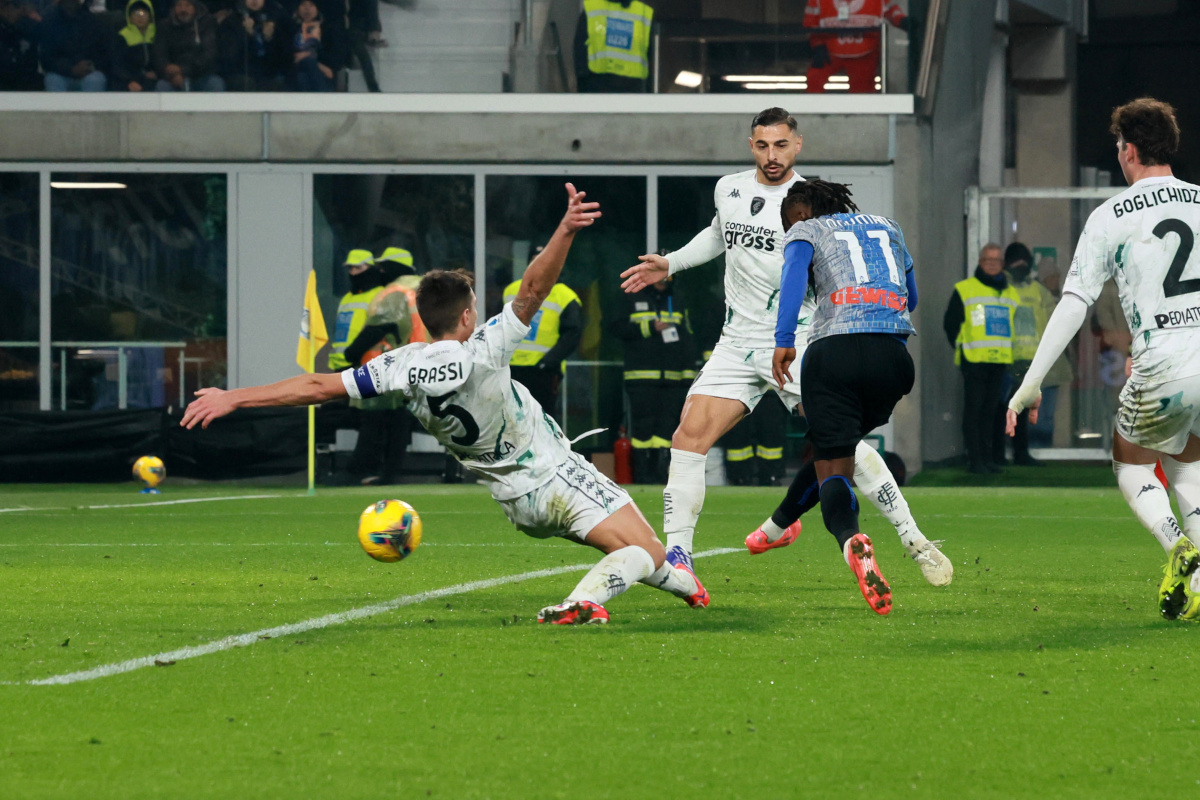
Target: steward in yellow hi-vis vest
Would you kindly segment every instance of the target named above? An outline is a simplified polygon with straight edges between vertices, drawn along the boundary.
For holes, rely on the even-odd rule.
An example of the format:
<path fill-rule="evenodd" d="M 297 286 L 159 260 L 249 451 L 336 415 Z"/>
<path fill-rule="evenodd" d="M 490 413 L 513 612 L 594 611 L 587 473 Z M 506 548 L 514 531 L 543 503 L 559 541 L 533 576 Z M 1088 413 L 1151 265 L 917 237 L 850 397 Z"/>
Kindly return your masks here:
<path fill-rule="evenodd" d="M 635 0 L 584 0 L 575 38 L 575 62 L 578 87 L 580 92 L 646 92 L 650 68 L 650 49 L 654 9 L 646 3 Z"/>
<path fill-rule="evenodd" d="M 571 288 L 559 282 L 554 286 L 531 322 L 529 333 L 518 346 L 510 362 L 512 378 L 523 384 L 547 413 L 556 418 L 560 417 L 557 399 L 564 361 L 578 346 L 583 334 L 583 319 L 581 299 Z M 503 300 L 506 304 L 516 297 L 520 284 L 519 279 L 507 286 L 503 294 Z"/>
<path fill-rule="evenodd" d="M 956 284 L 943 319 L 943 327 L 949 343 L 955 350 L 955 363 L 961 367 L 964 387 L 963 435 L 971 472 L 978 474 L 999 472 L 1006 461 L 1003 415 L 1006 400 L 1005 383 L 1013 361 L 1014 320 L 1021 297 L 1004 276 L 1000 247 L 990 243 L 980 251 L 979 264 L 973 276 Z"/>
<path fill-rule="evenodd" d="M 344 263 L 349 274 L 351 291 L 344 295 L 339 304 L 328 363 L 330 370 L 342 370 L 359 364 L 352 364 L 345 355 L 347 347 L 356 340 L 367 322 L 369 304 L 386 282 L 384 275 L 375 265 L 373 257 L 368 250 L 351 250 Z"/>
<path fill-rule="evenodd" d="M 670 457 L 671 438 L 679 419 L 688 389 L 696 374 L 696 351 L 688 311 L 673 293 L 673 281 L 666 279 L 636 294 L 623 294 L 622 312 L 608 322 L 608 332 L 624 341 L 624 386 L 630 402 L 630 438 L 633 450 L 633 479 L 638 484 L 665 483 Z"/>

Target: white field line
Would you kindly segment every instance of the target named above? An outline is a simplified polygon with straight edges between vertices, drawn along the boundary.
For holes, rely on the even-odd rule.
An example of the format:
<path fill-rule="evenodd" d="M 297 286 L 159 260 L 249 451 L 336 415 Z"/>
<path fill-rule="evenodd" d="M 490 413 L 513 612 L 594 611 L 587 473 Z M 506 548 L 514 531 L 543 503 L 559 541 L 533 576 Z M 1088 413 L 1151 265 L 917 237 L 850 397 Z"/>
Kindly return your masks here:
<path fill-rule="evenodd" d="M 284 496 L 277 494 L 263 494 L 259 495 L 246 495 L 213 497 L 117 504 L 93 505 L 74 507 L 17 507 L 0 509 L 0 513 L 15 512 L 37 512 L 66 510 L 132 508 L 186 504 L 207 502 L 278 498 Z"/>
<path fill-rule="evenodd" d="M 176 662 L 249 645 L 268 639 L 297 634 L 342 624 L 395 610 L 402 607 L 440 598 L 534 579 L 590 569 L 594 564 L 579 564 L 528 572 L 454 585 L 416 594 L 402 596 L 384 602 L 326 615 L 299 622 L 226 637 L 201 645 L 188 647 L 96 667 L 91 669 L 24 681 L 25 685 L 62 685 L 108 677 L 155 665 L 158 662 Z M 743 552 L 743 548 L 718 548 L 694 554 L 695 558 Z"/>
<path fill-rule="evenodd" d="M 353 546 L 358 542 L 278 542 L 256 543 L 176 542 L 131 543 L 73 543 L 53 542 L 41 543 L 32 542 L 28 543 L 0 543 L 0 547 L 18 548 L 23 547 L 37 548 L 52 547 L 94 547 L 98 548 L 117 547 L 168 547 L 175 549 L 194 547 L 274 547 L 313 546 L 317 547 L 334 546 Z M 436 542 L 423 542 L 420 547 L 532 547 L 536 548 L 545 546 L 534 542 L 525 543 L 517 542 L 454 543 Z"/>
<path fill-rule="evenodd" d="M 198 498 L 123 504 L 95 505 L 84 506 L 80 508 L 91 509 L 136 508 L 146 507 L 222 501 L 277 498 L 282 496 L 277 494 L 260 494 L 256 495 L 246 495 Z"/>

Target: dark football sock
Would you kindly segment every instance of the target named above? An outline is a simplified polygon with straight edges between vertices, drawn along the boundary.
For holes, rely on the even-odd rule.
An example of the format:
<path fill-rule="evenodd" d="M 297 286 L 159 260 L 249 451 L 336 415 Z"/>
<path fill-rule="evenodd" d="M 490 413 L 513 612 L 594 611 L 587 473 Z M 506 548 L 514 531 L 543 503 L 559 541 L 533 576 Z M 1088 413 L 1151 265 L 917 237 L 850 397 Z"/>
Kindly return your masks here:
<path fill-rule="evenodd" d="M 784 530 L 794 523 L 805 513 L 817 505 L 820 499 L 815 465 L 811 462 L 801 468 L 790 485 L 784 499 L 771 516 L 772 522 Z"/>
<path fill-rule="evenodd" d="M 819 492 L 825 526 L 838 542 L 840 551 L 844 553 L 845 543 L 859 531 L 858 510 L 857 500 L 846 476 L 834 475 L 822 482 Z"/>

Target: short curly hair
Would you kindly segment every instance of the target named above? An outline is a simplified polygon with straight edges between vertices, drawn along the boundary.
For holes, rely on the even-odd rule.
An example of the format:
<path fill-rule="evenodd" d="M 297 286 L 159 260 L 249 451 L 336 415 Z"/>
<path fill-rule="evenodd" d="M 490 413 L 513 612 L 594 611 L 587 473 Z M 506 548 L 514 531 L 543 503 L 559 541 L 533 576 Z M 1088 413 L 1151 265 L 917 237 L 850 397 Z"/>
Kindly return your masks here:
<path fill-rule="evenodd" d="M 856 213 L 859 209 L 851 199 L 852 195 L 848 185 L 816 179 L 798 181 L 791 186 L 781 205 L 781 218 L 785 232 L 789 226 L 789 210 L 802 203 L 809 207 L 814 217 L 818 217 L 838 213 Z"/>
<path fill-rule="evenodd" d="M 1170 104 L 1147 97 L 1137 99 L 1118 107 L 1112 112 L 1110 132 L 1124 142 L 1136 146 L 1141 164 L 1147 166 L 1170 165 L 1180 146 L 1180 131 L 1174 109 Z"/>

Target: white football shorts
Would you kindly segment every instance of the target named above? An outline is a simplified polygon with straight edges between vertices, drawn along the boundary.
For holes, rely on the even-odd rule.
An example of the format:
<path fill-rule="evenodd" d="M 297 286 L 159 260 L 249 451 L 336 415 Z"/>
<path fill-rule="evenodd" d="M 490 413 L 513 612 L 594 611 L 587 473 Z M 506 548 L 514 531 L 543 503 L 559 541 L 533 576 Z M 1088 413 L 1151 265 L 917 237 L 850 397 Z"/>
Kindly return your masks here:
<path fill-rule="evenodd" d="M 571 452 L 570 457 L 558 467 L 554 476 L 549 482 L 527 494 L 500 504 L 509 520 L 522 532 L 534 538 L 548 538 L 559 536 L 584 542 L 592 529 L 632 500 L 628 493 L 597 470 L 595 466 L 579 454 Z"/>
<path fill-rule="evenodd" d="M 745 348 L 718 341 L 711 357 L 698 374 L 688 391 L 688 395 L 704 395 L 741 401 L 751 413 L 767 391 L 774 390 L 792 414 L 801 403 L 799 376 L 804 347 L 797 348 L 797 358 L 790 368 L 793 379 L 785 384 L 781 392 L 772 377 L 772 362 L 775 348 Z"/>
<path fill-rule="evenodd" d="M 1200 435 L 1200 375 L 1163 382 L 1146 382 L 1134 377 L 1127 381 L 1120 395 L 1120 404 L 1116 414 L 1116 427 L 1122 436 L 1132 443 L 1159 452 L 1176 455 L 1182 452 L 1191 434 Z"/>

